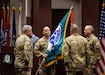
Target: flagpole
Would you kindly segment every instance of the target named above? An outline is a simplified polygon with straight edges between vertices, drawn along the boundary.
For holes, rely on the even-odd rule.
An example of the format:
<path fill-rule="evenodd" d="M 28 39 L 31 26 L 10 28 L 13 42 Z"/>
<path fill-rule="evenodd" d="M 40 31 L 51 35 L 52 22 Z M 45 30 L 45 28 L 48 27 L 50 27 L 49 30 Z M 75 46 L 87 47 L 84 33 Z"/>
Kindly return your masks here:
<path fill-rule="evenodd" d="M 19 9 L 19 18 L 18 31 L 18 37 L 22 32 L 22 6 L 20 6 Z"/>
<path fill-rule="evenodd" d="M 42 60 L 40 65 L 39 66 L 35 74 L 36 75 L 38 74 L 39 70 L 42 66 L 45 61 L 44 57 L 43 60 Z"/>
<path fill-rule="evenodd" d="M 6 17 L 7 21 L 6 19 L 7 27 L 6 26 L 7 29 L 7 37 L 6 35 L 7 44 L 5 45 L 10 46 L 10 9 L 8 4 L 7 9 L 7 19 Z"/>
<path fill-rule="evenodd" d="M 16 36 L 16 22 L 15 17 L 16 19 L 15 15 L 16 9 L 14 5 L 13 7 L 13 17 L 12 30 L 12 36 L 11 45 L 14 46 L 15 46 Z"/>
<path fill-rule="evenodd" d="M 72 10 L 75 5 L 77 1 L 78 0 L 75 0 L 72 4 L 70 8 Z"/>
<path fill-rule="evenodd" d="M 70 17 L 70 28 L 71 26 L 74 22 L 74 9 L 73 8 L 76 3 L 76 0 L 72 3 L 72 7 L 70 8 L 72 11 Z M 70 36 L 72 33 L 73 32 L 70 32 Z"/>

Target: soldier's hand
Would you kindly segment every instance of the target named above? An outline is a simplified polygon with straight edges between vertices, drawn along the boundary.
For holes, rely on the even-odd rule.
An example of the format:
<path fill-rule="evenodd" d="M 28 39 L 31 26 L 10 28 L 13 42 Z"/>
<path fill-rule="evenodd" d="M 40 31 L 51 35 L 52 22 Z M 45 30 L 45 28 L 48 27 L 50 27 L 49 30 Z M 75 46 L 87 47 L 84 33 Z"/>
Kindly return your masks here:
<path fill-rule="evenodd" d="M 67 67 L 65 67 L 65 71 L 68 72 L 69 70 L 69 68 Z"/>
<path fill-rule="evenodd" d="M 85 68 L 85 72 L 86 71 L 89 69 Z"/>
<path fill-rule="evenodd" d="M 92 68 L 95 69 L 96 69 L 96 65 L 92 65 Z"/>
<path fill-rule="evenodd" d="M 46 54 L 42 54 L 43 58 L 45 58 L 49 55 Z"/>

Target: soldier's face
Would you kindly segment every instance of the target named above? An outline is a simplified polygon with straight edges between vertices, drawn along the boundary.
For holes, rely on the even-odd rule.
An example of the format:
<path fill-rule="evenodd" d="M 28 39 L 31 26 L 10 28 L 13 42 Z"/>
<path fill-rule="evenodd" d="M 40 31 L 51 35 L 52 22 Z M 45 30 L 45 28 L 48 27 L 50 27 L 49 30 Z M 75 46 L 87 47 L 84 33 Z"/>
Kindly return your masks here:
<path fill-rule="evenodd" d="M 50 37 L 51 33 L 50 28 L 47 27 L 43 29 L 43 35 L 47 37 Z"/>
<path fill-rule="evenodd" d="M 90 33 L 90 29 L 85 27 L 84 32 L 85 35 L 89 35 Z"/>
<path fill-rule="evenodd" d="M 27 33 L 29 37 L 32 37 L 33 33 L 31 28 L 30 31 L 29 29 Z"/>

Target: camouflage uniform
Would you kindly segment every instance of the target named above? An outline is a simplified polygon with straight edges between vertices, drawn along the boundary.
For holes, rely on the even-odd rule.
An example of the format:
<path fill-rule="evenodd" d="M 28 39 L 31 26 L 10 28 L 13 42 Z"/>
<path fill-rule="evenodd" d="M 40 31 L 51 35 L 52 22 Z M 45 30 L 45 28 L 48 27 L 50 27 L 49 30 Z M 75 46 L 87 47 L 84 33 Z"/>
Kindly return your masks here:
<path fill-rule="evenodd" d="M 16 41 L 16 47 L 14 49 L 15 61 L 14 62 L 16 70 L 16 75 L 31 75 L 31 70 L 33 63 L 32 64 L 33 61 L 32 56 L 33 58 L 32 54 L 33 56 L 33 52 L 32 48 L 33 50 L 30 38 L 25 34 L 23 34 L 19 36 Z"/>
<path fill-rule="evenodd" d="M 85 66 L 85 61 L 86 63 L 85 55 L 86 51 L 87 47 L 86 49 L 87 42 L 85 38 L 77 34 L 75 34 L 71 35 L 71 36 L 66 38 L 63 45 L 64 49 L 63 56 L 64 54 L 64 66 L 69 68 L 69 70 L 66 75 L 83 75 L 84 74 Z"/>
<path fill-rule="evenodd" d="M 40 64 L 43 59 L 42 54 L 45 54 L 47 49 L 48 43 L 48 38 L 47 40 L 44 36 L 38 40 L 35 44 L 34 52 L 35 54 L 39 59 L 38 65 L 40 65 Z M 55 65 L 54 64 L 48 67 L 44 67 L 44 66 L 43 64 L 40 70 L 39 69 L 39 74 L 42 75 L 55 75 Z"/>
<path fill-rule="evenodd" d="M 99 41 L 97 37 L 93 34 L 91 34 L 90 37 L 87 38 L 88 43 L 87 47 L 88 45 L 87 56 L 87 63 L 88 65 L 87 70 L 88 74 L 86 75 L 96 75 L 96 69 L 92 69 L 92 65 L 96 65 L 97 68 L 98 59 L 99 61 L 100 57 L 100 52 Z"/>

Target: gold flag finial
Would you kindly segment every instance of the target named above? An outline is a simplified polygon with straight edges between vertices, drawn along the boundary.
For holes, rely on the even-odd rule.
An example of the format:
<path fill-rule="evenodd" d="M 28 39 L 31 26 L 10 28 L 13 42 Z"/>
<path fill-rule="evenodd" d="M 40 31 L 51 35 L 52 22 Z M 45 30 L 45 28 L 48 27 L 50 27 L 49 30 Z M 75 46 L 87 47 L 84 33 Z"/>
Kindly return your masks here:
<path fill-rule="evenodd" d="M 13 5 L 13 10 L 16 11 L 15 5 L 14 7 Z"/>
<path fill-rule="evenodd" d="M 102 7 L 105 7 L 105 3 L 104 4 L 103 2 Z"/>

